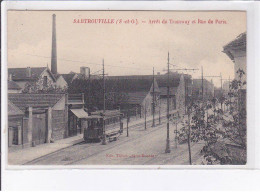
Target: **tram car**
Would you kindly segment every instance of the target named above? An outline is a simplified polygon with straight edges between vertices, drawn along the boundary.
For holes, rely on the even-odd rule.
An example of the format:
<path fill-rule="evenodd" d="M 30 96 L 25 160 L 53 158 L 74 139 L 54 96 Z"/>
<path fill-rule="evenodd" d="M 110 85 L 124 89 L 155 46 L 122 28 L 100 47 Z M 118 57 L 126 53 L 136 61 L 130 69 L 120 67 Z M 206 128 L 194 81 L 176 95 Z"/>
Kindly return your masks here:
<path fill-rule="evenodd" d="M 123 125 L 122 120 L 123 114 L 118 110 L 108 110 L 104 113 L 101 111 L 91 112 L 87 119 L 86 118 L 87 124 L 87 125 L 85 129 L 84 130 L 84 139 L 86 142 L 101 141 L 105 134 L 109 141 L 116 140 L 117 140 L 119 136 L 123 133 Z M 103 124 L 105 124 L 105 129 L 103 132 Z"/>

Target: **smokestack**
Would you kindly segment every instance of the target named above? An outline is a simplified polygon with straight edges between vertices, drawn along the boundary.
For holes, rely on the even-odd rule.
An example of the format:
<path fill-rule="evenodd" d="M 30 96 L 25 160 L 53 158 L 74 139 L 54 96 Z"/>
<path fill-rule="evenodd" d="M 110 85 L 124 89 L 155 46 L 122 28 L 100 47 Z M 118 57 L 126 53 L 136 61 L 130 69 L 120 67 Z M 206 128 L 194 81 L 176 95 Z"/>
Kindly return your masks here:
<path fill-rule="evenodd" d="M 52 25 L 52 46 L 51 61 L 51 71 L 53 74 L 57 74 L 57 55 L 56 40 L 56 16 L 55 14 L 51 15 L 53 16 Z"/>

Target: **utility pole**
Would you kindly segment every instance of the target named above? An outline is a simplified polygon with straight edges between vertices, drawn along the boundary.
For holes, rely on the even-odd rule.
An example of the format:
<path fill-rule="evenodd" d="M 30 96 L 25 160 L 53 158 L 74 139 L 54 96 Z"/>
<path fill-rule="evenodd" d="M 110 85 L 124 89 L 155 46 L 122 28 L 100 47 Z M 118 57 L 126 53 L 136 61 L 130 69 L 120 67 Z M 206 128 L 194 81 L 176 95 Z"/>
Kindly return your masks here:
<path fill-rule="evenodd" d="M 222 103 L 223 97 L 223 93 L 222 80 L 222 74 L 220 73 L 221 89 L 221 109 L 223 112 L 223 101 Z"/>
<path fill-rule="evenodd" d="M 203 71 L 203 66 L 201 66 L 202 78 L 202 102 L 204 102 L 204 84 Z"/>
<path fill-rule="evenodd" d="M 153 69 L 153 95 L 152 110 L 153 116 L 152 127 L 155 127 L 155 89 L 154 82 L 155 84 L 154 71 L 154 66 Z"/>
<path fill-rule="evenodd" d="M 188 110 L 188 143 L 189 157 L 189 161 L 190 165 L 192 165 L 191 154 L 190 138 L 190 116 L 191 112 L 192 111 Z"/>
<path fill-rule="evenodd" d="M 229 95 L 229 110 L 230 112 L 231 102 L 231 98 L 230 94 Z M 229 77 L 229 93 L 230 93 L 230 90 L 231 86 L 230 75 Z"/>
<path fill-rule="evenodd" d="M 104 62 L 104 58 L 103 61 L 103 134 L 102 145 L 106 145 L 107 144 L 106 139 L 105 123 L 105 113 L 106 109 L 105 98 L 105 71 Z"/>
<path fill-rule="evenodd" d="M 169 58 L 169 51 L 168 53 L 168 65 L 167 69 L 168 67 L 167 82 L 167 135 L 166 144 L 166 148 L 165 153 L 169 153 L 171 152 L 170 147 L 169 132 L 169 116 L 170 118 L 169 111 L 169 75 L 170 71 L 169 66 L 170 65 Z"/>
<path fill-rule="evenodd" d="M 129 137 L 129 128 L 128 130 L 129 126 L 128 128 L 129 122 L 129 110 L 127 110 L 127 137 Z"/>
<path fill-rule="evenodd" d="M 159 126 L 161 123 L 161 101 L 159 96 Z"/>
<path fill-rule="evenodd" d="M 146 106 L 146 101 L 145 104 L 145 116 L 144 114 L 145 120 L 145 131 L 147 129 L 146 122 L 146 111 L 147 113 Z"/>

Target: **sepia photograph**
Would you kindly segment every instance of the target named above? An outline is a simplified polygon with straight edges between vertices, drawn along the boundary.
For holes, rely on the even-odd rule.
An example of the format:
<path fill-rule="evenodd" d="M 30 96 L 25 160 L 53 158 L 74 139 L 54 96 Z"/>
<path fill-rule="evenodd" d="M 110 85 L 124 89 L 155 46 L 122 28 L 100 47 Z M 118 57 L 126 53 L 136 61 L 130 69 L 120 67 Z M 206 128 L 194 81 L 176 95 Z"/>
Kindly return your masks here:
<path fill-rule="evenodd" d="M 200 166 L 247 165 L 247 54 L 247 11 L 241 11 L 93 11 L 53 11 L 7 10 L 7 72 L 8 128 L 5 134 L 7 141 L 7 162 L 8 166 L 53 167 L 79 166 L 83 167 L 98 166 L 132 167 L 189 165 Z"/>

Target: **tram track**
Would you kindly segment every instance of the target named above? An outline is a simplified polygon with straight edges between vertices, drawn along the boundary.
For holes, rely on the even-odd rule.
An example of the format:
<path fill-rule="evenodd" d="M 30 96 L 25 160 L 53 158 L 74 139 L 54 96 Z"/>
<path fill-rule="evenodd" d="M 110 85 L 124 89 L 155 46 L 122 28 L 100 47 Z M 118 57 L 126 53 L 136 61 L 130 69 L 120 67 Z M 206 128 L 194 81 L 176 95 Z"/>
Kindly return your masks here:
<path fill-rule="evenodd" d="M 27 162 L 22 165 L 34 165 L 43 160 L 46 160 L 54 156 L 58 153 L 64 152 L 67 149 L 77 145 L 81 144 L 83 141 L 76 144 L 61 149 L 48 154 L 40 157 L 28 162 Z M 116 144 L 108 148 L 92 154 L 74 161 L 68 163 L 63 165 L 69 165 L 78 162 L 87 158 L 92 157 L 100 153 L 101 152 L 109 150 L 114 148 L 117 146 L 123 145 L 125 143 L 141 138 L 142 136 L 131 138 L 131 132 L 130 135 L 130 139 L 123 140 L 123 141 Z M 146 130 L 140 130 L 140 126 L 144 126 L 144 122 L 141 123 L 139 123 L 132 125 L 130 125 L 128 129 L 131 131 L 131 128 L 133 131 L 133 128 L 138 128 L 135 130 L 146 131 Z M 147 131 L 144 135 L 147 135 L 157 130 L 158 130 L 158 128 L 151 130 L 148 129 L 151 127 L 147 127 Z M 157 127 L 165 123 L 166 122 L 165 117 L 166 119 L 166 116 L 162 116 L 161 119 L 161 124 L 156 126 Z M 98 144 L 90 144 L 83 148 L 86 149 L 96 146 Z M 152 120 L 148 120 L 147 123 L 147 125 L 152 124 Z M 124 128 L 124 131 L 126 131 L 126 128 Z M 120 141 L 120 140 L 121 139 L 117 140 Z"/>
<path fill-rule="evenodd" d="M 138 139 L 143 138 L 143 136 L 139 136 L 137 137 L 131 138 L 125 141 L 123 141 L 119 143 L 109 147 L 109 148 L 104 149 L 98 152 L 92 154 L 85 157 L 83 157 L 79 159 L 72 162 L 70 162 L 64 165 L 71 165 L 80 161 L 84 160 L 88 158 L 93 157 L 101 153 L 102 152 L 104 152 L 112 149 L 118 146 L 122 145 L 131 141 L 133 141 Z M 151 130 L 147 131 L 147 133 L 143 135 L 147 135 L 151 134 L 151 133 L 156 131 L 160 129 L 158 128 L 156 128 L 160 125 L 156 125 L 158 126 L 153 130 Z M 163 122 L 162 120 L 161 125 L 167 122 Z M 138 124 L 131 127 L 137 126 L 140 125 Z"/>

